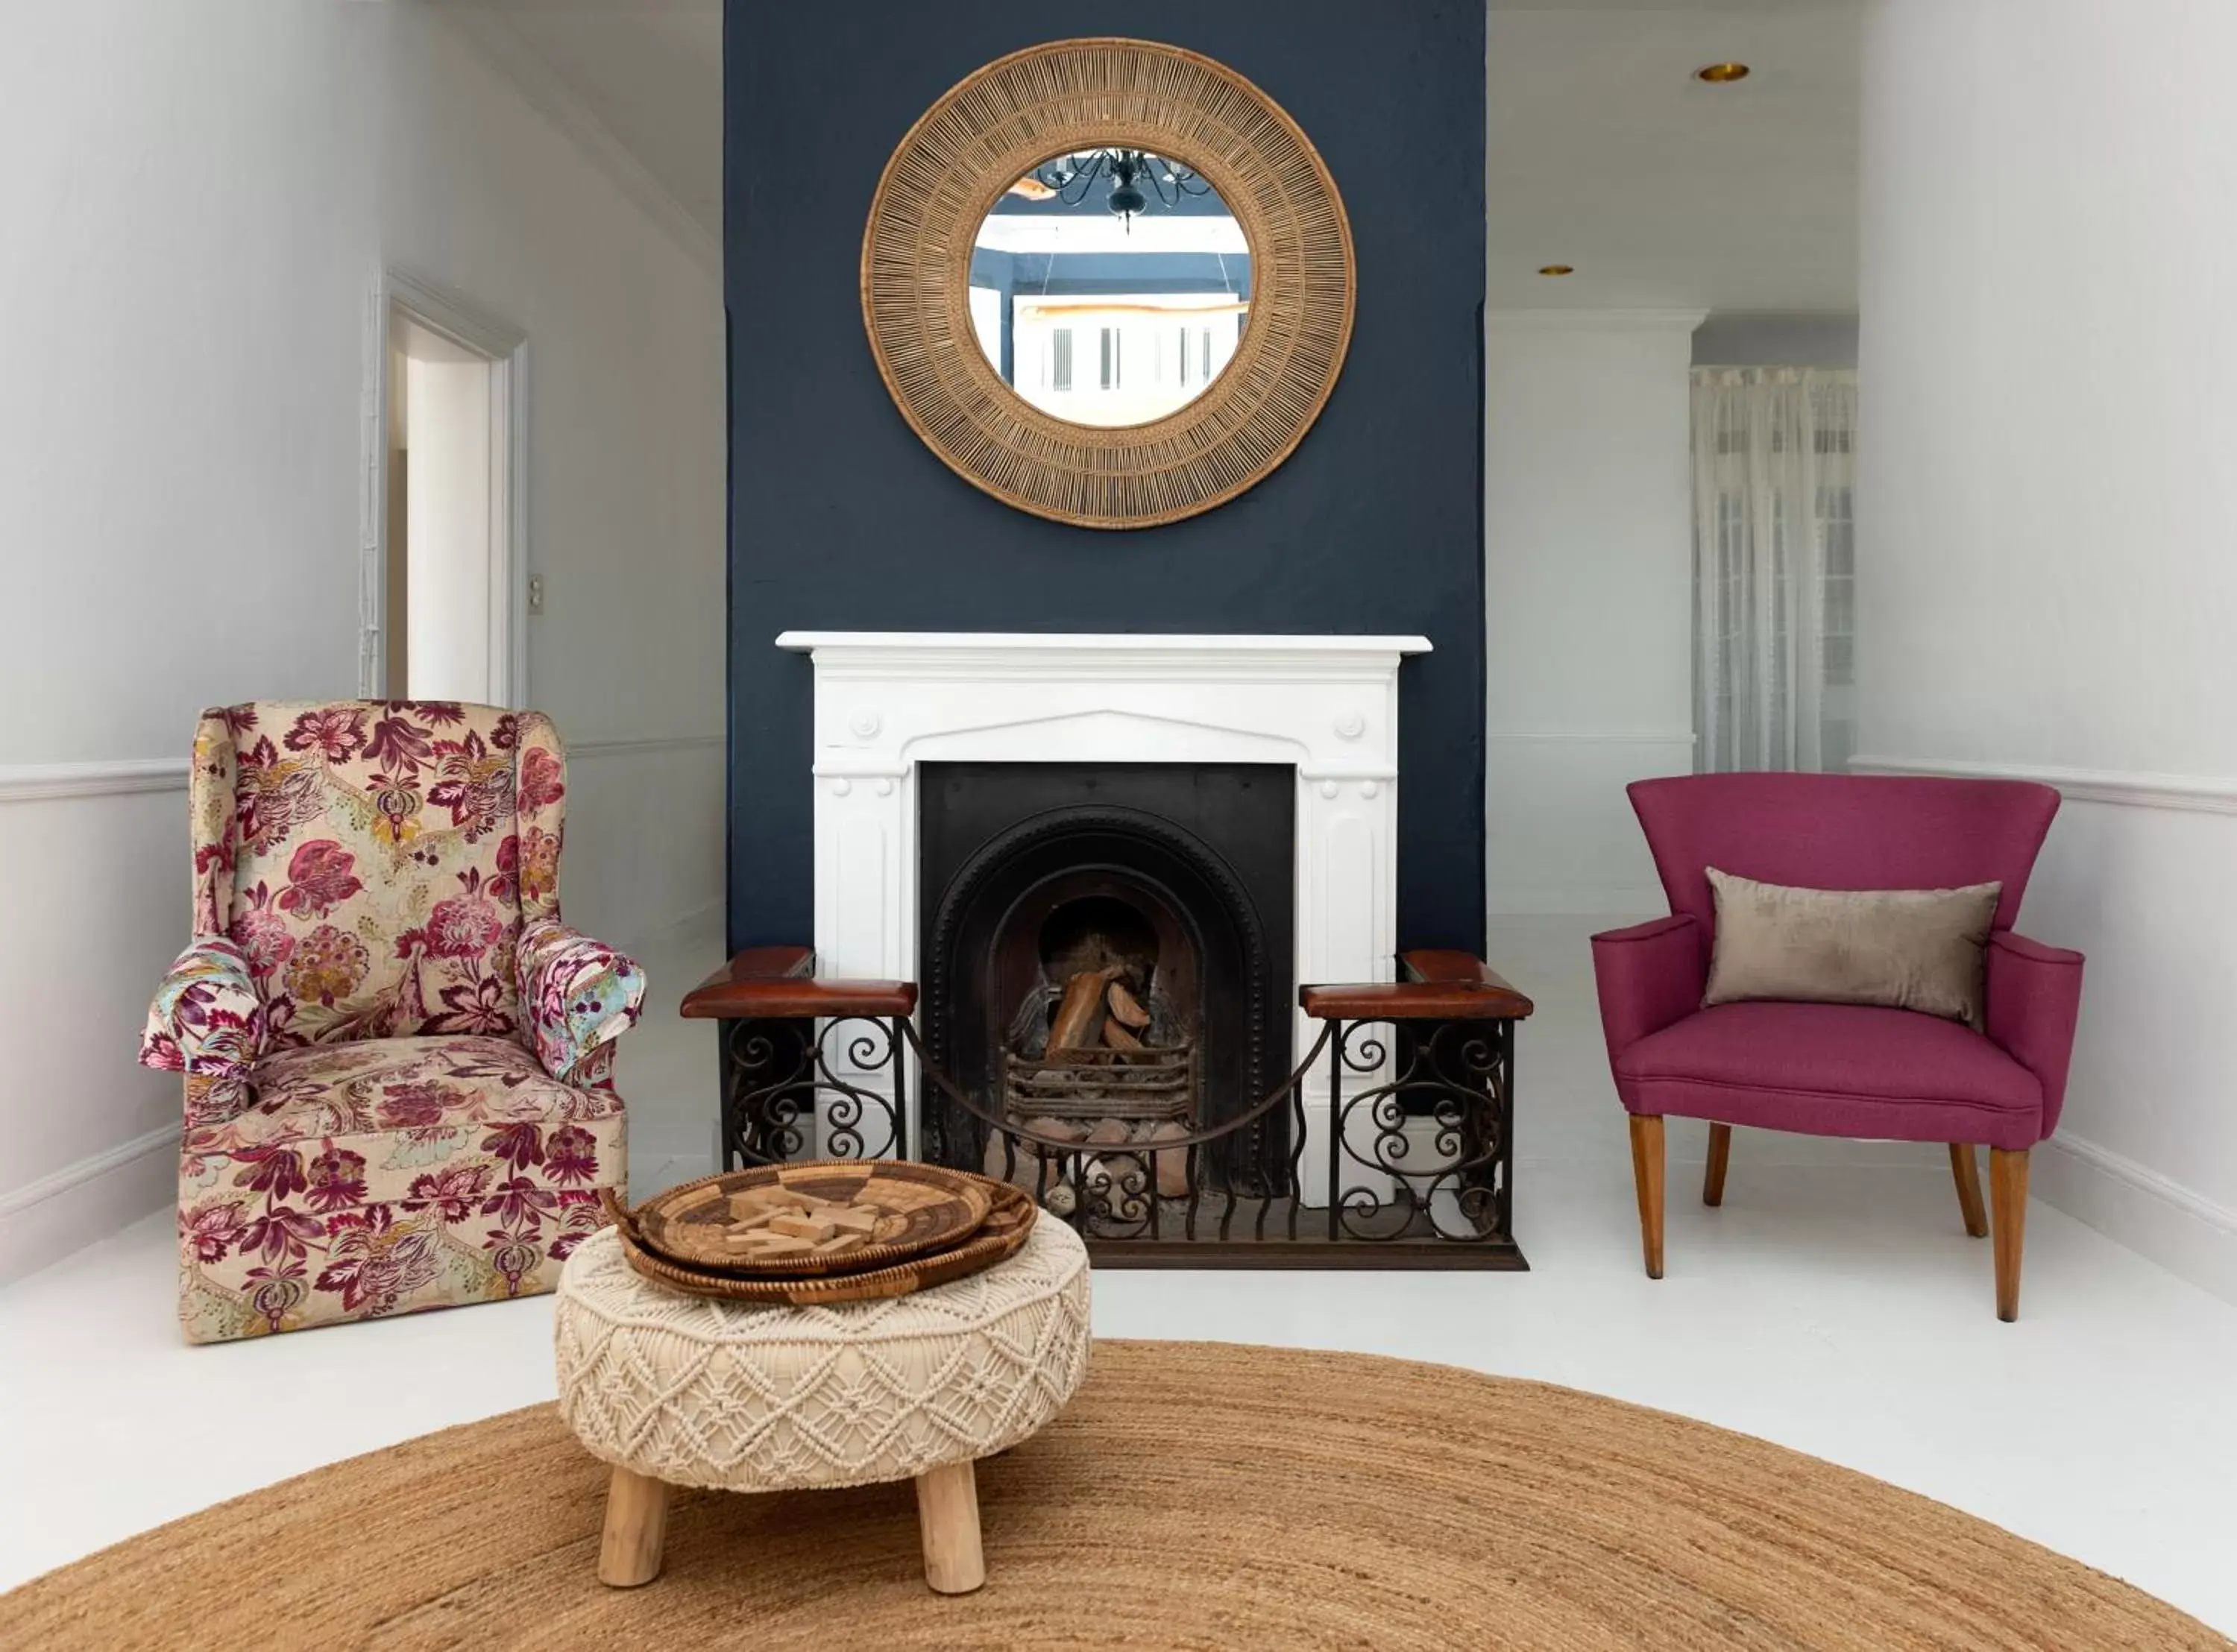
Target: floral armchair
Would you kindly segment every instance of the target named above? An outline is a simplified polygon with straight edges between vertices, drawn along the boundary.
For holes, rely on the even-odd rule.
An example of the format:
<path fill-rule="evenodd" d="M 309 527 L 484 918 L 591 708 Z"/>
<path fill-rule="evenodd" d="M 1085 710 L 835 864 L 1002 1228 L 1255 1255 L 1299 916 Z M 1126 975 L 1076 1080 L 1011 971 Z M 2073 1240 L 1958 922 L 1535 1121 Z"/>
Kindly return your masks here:
<path fill-rule="evenodd" d="M 546 716 L 448 702 L 249 703 L 204 712 L 195 735 L 191 781 L 195 938 L 158 988 L 142 1043 L 142 1063 L 186 1075 L 179 1213 L 181 1324 L 189 1340 L 211 1341 L 547 1291 L 572 1247 L 600 1224 L 598 1189 L 626 1183 L 624 1109 L 610 1083 L 615 1039 L 637 1020 L 646 983 L 636 963 L 560 922 L 558 881 L 566 787 L 564 748 Z"/>

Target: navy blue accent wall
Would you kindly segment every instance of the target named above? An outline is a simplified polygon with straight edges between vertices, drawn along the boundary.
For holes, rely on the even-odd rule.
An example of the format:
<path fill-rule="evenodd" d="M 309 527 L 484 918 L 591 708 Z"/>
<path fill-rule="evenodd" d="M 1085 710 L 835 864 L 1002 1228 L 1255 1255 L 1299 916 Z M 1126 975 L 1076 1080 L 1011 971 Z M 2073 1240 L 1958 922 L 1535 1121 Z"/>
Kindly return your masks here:
<path fill-rule="evenodd" d="M 1484 927 L 1484 698 L 1481 440 L 1485 13 L 1481 0 L 1087 0 L 1060 11 L 1017 0 L 932 7 L 895 0 L 781 8 L 729 0 L 725 36 L 726 287 L 730 345 L 731 446 L 729 940 L 732 945 L 812 940 L 811 668 L 772 643 L 783 629 L 1426 633 L 1435 648 L 1402 672 L 1400 944 L 1481 949 Z M 1327 161 L 1349 211 L 1357 267 L 1356 322 L 1346 369 L 1319 421 L 1283 467 L 1233 503 L 1166 528 L 1115 533 L 1070 528 L 1009 509 L 953 475 L 910 431 L 879 379 L 864 334 L 856 283 L 863 224 L 878 176 L 903 132 L 948 87 L 986 62 L 1052 37 L 1100 34 L 1154 38 L 1210 55 L 1251 78 L 1297 120 Z"/>

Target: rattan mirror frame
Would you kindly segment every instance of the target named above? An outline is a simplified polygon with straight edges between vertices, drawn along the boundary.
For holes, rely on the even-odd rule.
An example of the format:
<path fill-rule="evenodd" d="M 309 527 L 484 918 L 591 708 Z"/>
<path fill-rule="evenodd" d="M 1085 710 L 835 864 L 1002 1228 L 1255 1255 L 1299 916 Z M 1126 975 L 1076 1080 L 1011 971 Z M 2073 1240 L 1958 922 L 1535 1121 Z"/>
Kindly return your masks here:
<path fill-rule="evenodd" d="M 1052 520 L 1096 529 L 1134 529 L 1167 523 L 1216 508 L 1255 485 L 1288 458 L 1321 412 L 1343 366 L 1353 321 L 1355 271 L 1349 222 L 1333 178 L 1303 129 L 1252 82 L 1213 60 L 1172 45 L 1099 36 L 1042 43 L 989 63 L 952 88 L 908 130 L 883 172 L 872 201 L 861 252 L 861 295 L 870 346 L 882 379 L 907 421 L 934 453 L 965 479 L 1009 505 Z M 1136 147 L 1174 156 L 1208 179 L 1240 223 L 1253 255 L 1250 313 L 1234 357 L 1197 400 L 1155 422 L 1112 429 L 1075 425 L 1035 409 L 1001 379 L 977 343 L 967 309 L 970 253 L 982 218 L 1016 179 L 1055 155 L 1099 147 Z"/>

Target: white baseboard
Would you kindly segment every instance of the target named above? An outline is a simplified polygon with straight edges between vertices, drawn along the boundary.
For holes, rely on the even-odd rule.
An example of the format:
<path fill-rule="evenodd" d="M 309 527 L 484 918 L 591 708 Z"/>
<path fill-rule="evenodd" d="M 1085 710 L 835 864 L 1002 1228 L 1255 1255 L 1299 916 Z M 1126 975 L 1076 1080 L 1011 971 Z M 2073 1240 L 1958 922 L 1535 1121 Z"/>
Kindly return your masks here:
<path fill-rule="evenodd" d="M 2083 1137 L 2062 1132 L 2040 1146 L 2031 1156 L 2031 1194 L 2180 1276 L 2226 1300 L 2237 1303 L 2237 1210 L 2220 1204 L 2165 1175 Z"/>
<path fill-rule="evenodd" d="M 26 1186 L 0 1194 L 0 1283 L 35 1272 L 174 1201 L 177 1191 L 180 1124 L 173 1122 L 65 1167 Z"/>

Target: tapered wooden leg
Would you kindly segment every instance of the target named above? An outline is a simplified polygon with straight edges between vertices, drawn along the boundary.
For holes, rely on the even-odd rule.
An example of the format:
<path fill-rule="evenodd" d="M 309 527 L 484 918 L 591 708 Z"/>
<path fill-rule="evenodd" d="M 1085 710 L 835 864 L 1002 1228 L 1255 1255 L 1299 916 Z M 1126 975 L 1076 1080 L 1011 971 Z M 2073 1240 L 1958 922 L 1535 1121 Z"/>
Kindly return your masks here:
<path fill-rule="evenodd" d="M 1985 1237 L 1990 1233 L 1983 1205 L 1974 1145 L 1968 1143 L 1950 1143 L 1949 1149 L 1952 1171 L 1966 1233 L 1974 1238 Z"/>
<path fill-rule="evenodd" d="M 1712 1122 L 1710 1127 L 1707 1163 L 1704 1180 L 1703 1201 L 1708 1207 L 1719 1207 L 1722 1201 L 1732 1142 L 1732 1127 L 1728 1124 Z"/>
<path fill-rule="evenodd" d="M 915 1478 L 927 1583 L 934 1591 L 943 1594 L 965 1594 L 979 1589 L 986 1580 L 973 1464 L 967 1460 L 932 1469 Z"/>
<path fill-rule="evenodd" d="M 2021 1285 L 2029 1160 L 2028 1150 L 1990 1149 L 1990 1195 L 1993 1210 L 1993 1234 L 1998 1319 L 2009 1322 L 2016 1320 Z"/>
<path fill-rule="evenodd" d="M 616 1466 L 610 1478 L 598 1569 L 599 1581 L 614 1587 L 634 1587 L 651 1582 L 660 1572 L 663 1546 L 669 1488 L 660 1480 Z"/>
<path fill-rule="evenodd" d="M 1663 1276 L 1663 1247 L 1665 1167 L 1665 1131 L 1663 1116 L 1633 1115 L 1628 1118 L 1646 1271 L 1652 1280 Z"/>

